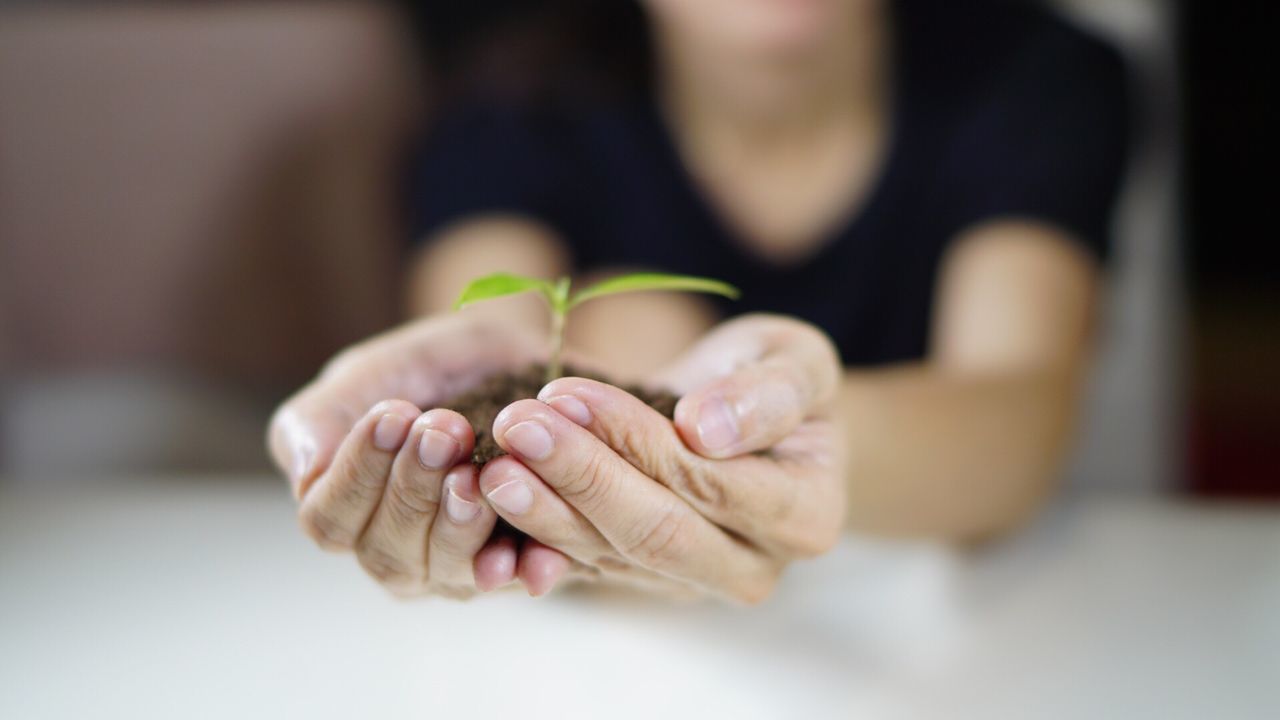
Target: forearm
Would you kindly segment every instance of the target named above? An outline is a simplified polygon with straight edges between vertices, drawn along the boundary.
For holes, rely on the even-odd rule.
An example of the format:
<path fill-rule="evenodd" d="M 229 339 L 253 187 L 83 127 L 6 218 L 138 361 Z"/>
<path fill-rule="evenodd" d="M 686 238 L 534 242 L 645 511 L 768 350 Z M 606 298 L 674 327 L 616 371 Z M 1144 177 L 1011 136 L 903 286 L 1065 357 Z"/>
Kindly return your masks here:
<path fill-rule="evenodd" d="M 1026 519 L 1052 488 L 1074 415 L 1076 371 L 1064 369 L 960 373 L 922 364 L 885 371 L 847 372 L 842 388 L 839 408 L 846 437 L 849 523 L 855 530 L 887 535 L 976 540 L 1010 530 Z"/>

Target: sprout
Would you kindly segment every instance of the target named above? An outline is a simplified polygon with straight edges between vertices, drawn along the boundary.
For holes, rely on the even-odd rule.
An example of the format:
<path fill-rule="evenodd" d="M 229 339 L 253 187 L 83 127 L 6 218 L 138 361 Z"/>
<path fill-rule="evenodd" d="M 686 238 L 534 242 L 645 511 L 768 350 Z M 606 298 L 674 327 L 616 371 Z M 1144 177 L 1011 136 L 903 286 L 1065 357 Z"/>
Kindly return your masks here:
<path fill-rule="evenodd" d="M 454 304 L 455 311 L 478 301 L 535 290 L 544 297 L 551 311 L 550 354 L 545 377 L 548 382 L 560 377 L 564 329 L 568 313 L 583 302 L 603 296 L 636 291 L 666 290 L 710 293 L 736 299 L 740 294 L 736 287 L 721 281 L 699 277 L 653 273 L 639 273 L 613 277 L 571 294 L 571 280 L 564 276 L 555 282 L 505 273 L 497 273 L 473 280 L 462 292 Z"/>

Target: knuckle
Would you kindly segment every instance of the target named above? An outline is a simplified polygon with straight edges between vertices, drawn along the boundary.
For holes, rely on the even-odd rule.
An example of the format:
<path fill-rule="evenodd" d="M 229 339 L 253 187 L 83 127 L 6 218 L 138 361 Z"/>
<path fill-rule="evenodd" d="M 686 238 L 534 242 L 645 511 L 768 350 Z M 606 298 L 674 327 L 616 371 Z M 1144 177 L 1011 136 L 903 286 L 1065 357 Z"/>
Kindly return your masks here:
<path fill-rule="evenodd" d="M 396 475 L 387 487 L 387 500 L 391 509 L 403 520 L 416 521 L 425 516 L 434 516 L 439 506 L 439 488 L 430 488 L 428 482 L 416 482 L 402 475 Z"/>
<path fill-rule="evenodd" d="M 597 507 L 606 502 L 609 491 L 613 484 L 608 476 L 609 468 L 602 456 L 593 452 L 581 462 L 558 490 L 563 497 L 572 504 L 583 507 Z"/>
<path fill-rule="evenodd" d="M 661 443 L 656 442 L 634 424 L 630 423 L 600 423 L 599 427 L 605 444 L 611 448 L 631 464 L 641 467 L 647 462 L 655 447 L 662 447 Z"/>
<path fill-rule="evenodd" d="M 434 562 L 436 560 L 448 560 L 451 567 L 458 567 L 469 566 L 470 558 L 466 557 L 466 551 L 472 542 L 472 538 L 451 532 L 437 532 L 431 532 L 429 555 L 433 560 L 433 569 L 441 564 Z"/>
<path fill-rule="evenodd" d="M 300 524 L 306 534 L 311 538 L 323 549 L 331 551 L 341 551 L 350 550 L 354 546 L 355 538 L 352 532 L 325 510 L 317 505 L 304 505 L 299 514 Z"/>
<path fill-rule="evenodd" d="M 357 554 L 358 561 L 363 569 L 373 578 L 381 584 L 399 592 L 408 592 L 419 578 L 406 564 L 402 559 L 380 548 L 374 547 L 362 547 Z"/>
<path fill-rule="evenodd" d="M 636 534 L 623 550 L 627 557 L 644 566 L 651 567 L 663 567 L 671 565 L 686 554 L 690 537 L 686 517 L 672 506 L 660 513 Z"/>
<path fill-rule="evenodd" d="M 732 501 L 721 476 L 702 463 L 697 462 L 690 458 L 682 456 L 668 460 L 657 478 L 677 494 L 702 508 L 723 512 L 731 511 Z"/>
<path fill-rule="evenodd" d="M 388 470 L 384 462 L 379 458 L 372 457 L 370 452 L 364 451 L 359 451 L 352 454 L 346 470 L 356 492 L 362 496 L 370 492 L 381 492 L 386 483 Z"/>
<path fill-rule="evenodd" d="M 667 438 L 659 437 L 647 430 L 625 423 L 608 423 L 602 428 L 604 442 L 629 464 L 639 469 L 649 476 L 673 489 L 687 486 L 692 490 L 702 489 L 714 495 L 720 493 L 704 472 L 705 466 L 699 463 L 697 457 L 687 453 L 662 451 L 655 453 L 655 449 L 666 448 L 671 444 Z"/>

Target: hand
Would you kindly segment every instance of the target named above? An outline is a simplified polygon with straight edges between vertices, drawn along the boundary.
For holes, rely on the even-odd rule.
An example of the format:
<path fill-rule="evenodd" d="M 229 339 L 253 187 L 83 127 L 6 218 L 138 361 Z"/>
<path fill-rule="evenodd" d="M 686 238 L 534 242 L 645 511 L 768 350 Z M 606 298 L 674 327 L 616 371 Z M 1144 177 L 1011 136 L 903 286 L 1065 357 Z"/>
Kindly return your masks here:
<path fill-rule="evenodd" d="M 475 469 L 470 460 L 474 439 L 467 420 L 451 410 L 419 411 L 451 397 L 488 375 L 504 369 L 522 367 L 536 359 L 542 343 L 535 337 L 463 314 L 424 320 L 356 345 L 337 356 L 316 379 L 281 406 L 269 426 L 268 445 L 277 465 L 287 474 L 300 505 L 299 516 L 304 530 L 325 549 L 355 552 L 363 568 L 388 588 L 400 595 L 431 593 L 459 596 L 508 583 L 515 575 L 517 547 L 509 537 L 488 542 L 497 517 L 479 494 Z"/>
<path fill-rule="evenodd" d="M 481 472 L 479 484 L 494 509 L 513 526 L 541 542 L 535 556 L 521 555 L 519 572 L 526 585 L 544 592 L 566 563 L 553 564 L 553 548 L 579 563 L 577 572 L 709 592 L 752 604 L 768 596 L 789 560 L 821 554 L 837 541 L 844 515 L 844 476 L 831 412 L 841 370 L 834 347 L 821 332 L 801 322 L 774 316 L 749 316 L 721 325 L 659 379 L 683 394 L 673 423 L 617 387 L 579 378 L 558 379 L 544 388 L 537 399 L 510 404 L 495 420 L 495 438 L 512 456 L 491 461 Z"/>

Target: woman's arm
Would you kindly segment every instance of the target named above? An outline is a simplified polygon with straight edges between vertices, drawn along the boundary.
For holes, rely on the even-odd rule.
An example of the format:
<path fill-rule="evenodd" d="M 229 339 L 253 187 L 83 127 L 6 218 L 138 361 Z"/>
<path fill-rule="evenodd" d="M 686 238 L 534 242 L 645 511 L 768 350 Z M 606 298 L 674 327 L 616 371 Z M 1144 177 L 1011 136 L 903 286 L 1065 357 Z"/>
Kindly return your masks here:
<path fill-rule="evenodd" d="M 1071 430 L 1083 368 L 1088 360 L 1098 274 L 1094 262 L 1060 231 L 1034 222 L 1003 221 L 975 227 L 959 239 L 943 266 L 937 296 L 932 351 L 924 363 L 881 371 L 848 371 L 842 385 L 839 411 L 846 436 L 849 521 L 854 528 L 874 533 L 976 540 L 1010 530 L 1025 520 L 1051 489 Z"/>

